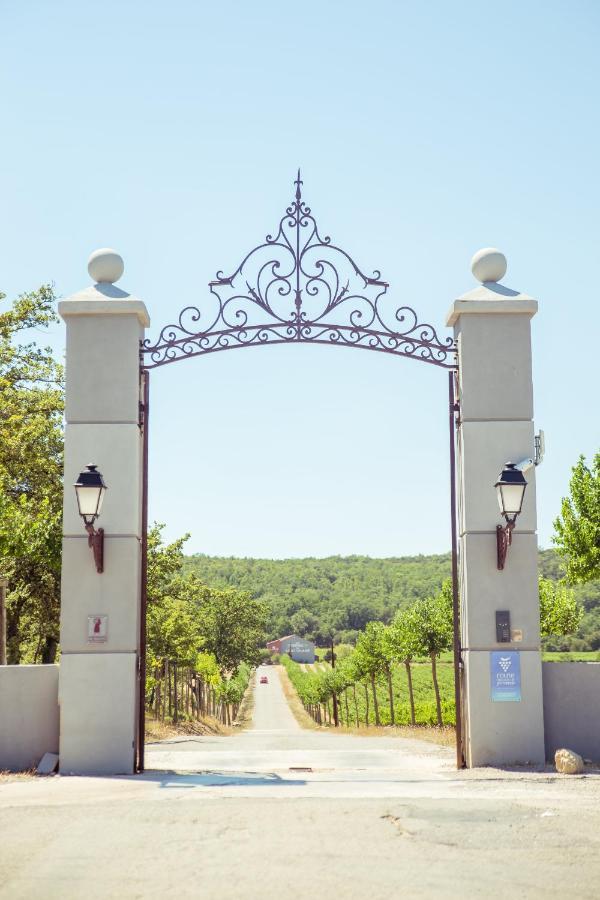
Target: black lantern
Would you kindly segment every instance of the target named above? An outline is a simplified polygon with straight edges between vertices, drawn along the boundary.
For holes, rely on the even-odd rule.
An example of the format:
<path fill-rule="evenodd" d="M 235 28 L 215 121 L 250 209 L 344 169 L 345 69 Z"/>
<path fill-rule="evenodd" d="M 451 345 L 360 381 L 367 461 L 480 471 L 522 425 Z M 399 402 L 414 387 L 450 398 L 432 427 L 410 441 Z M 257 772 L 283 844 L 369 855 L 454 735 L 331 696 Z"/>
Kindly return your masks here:
<path fill-rule="evenodd" d="M 507 524 L 503 526 L 497 525 L 497 566 L 499 570 L 503 570 L 508 549 L 512 542 L 512 532 L 515 526 L 517 516 L 521 513 L 525 490 L 527 486 L 527 482 L 520 468 L 511 462 L 507 462 L 495 483 L 500 510 Z"/>
<path fill-rule="evenodd" d="M 94 529 L 94 523 L 100 514 L 105 493 L 107 489 L 102 477 L 95 464 L 90 464 L 80 474 L 74 486 L 76 493 L 79 513 L 83 519 L 88 536 L 88 545 L 92 548 L 98 574 L 103 572 L 103 547 L 104 529 Z"/>

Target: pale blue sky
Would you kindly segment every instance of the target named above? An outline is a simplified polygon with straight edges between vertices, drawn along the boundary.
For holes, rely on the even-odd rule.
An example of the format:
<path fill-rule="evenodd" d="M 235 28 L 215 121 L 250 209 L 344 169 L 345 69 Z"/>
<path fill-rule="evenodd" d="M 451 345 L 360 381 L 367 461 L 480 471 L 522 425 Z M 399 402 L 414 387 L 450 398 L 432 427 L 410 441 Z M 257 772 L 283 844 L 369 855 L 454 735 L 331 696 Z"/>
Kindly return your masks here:
<path fill-rule="evenodd" d="M 503 283 L 538 297 L 541 309 L 533 324 L 536 425 L 546 431 L 547 457 L 538 473 L 540 543 L 547 546 L 571 467 L 581 451 L 589 456 L 598 448 L 598 292 L 596 266 L 599 250 L 599 7 L 594 2 L 417 3 L 275 2 L 5 2 L 0 2 L 0 89 L 2 101 L 0 288 L 10 296 L 51 280 L 63 297 L 88 284 L 86 257 L 98 246 L 115 246 L 125 257 L 126 271 L 120 285 L 147 301 L 154 335 L 188 303 L 202 302 L 216 269 L 233 270 L 244 254 L 275 227 L 292 195 L 296 167 L 302 165 L 305 195 L 324 232 L 348 250 L 365 271 L 380 268 L 393 296 L 412 305 L 445 335 L 444 319 L 452 299 L 475 285 L 468 264 L 475 249 L 495 244 L 507 254 L 510 269 Z M 170 537 L 191 530 L 190 550 L 217 554 L 281 556 L 362 553 L 385 556 L 446 551 L 449 547 L 446 376 L 443 370 L 371 353 L 320 347 L 275 347 L 208 356 L 155 371 L 152 384 L 151 517 L 167 523 Z M 60 328 L 53 339 L 59 353 L 63 340 Z"/>

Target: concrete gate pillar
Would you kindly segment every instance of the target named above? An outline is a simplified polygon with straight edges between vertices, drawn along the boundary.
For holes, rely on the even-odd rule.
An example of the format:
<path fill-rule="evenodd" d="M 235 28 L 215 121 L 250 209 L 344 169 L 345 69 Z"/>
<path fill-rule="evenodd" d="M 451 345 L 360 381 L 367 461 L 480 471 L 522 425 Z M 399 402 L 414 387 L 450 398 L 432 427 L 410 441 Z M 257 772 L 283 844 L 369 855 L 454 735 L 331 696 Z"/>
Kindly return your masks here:
<path fill-rule="evenodd" d="M 531 320 L 537 311 L 536 300 L 498 284 L 506 270 L 506 259 L 496 251 L 482 251 L 473 258 L 473 273 L 483 283 L 454 302 L 446 322 L 453 327 L 458 346 L 460 418 L 458 433 L 458 486 L 463 677 L 466 761 L 468 766 L 544 763 L 544 743 L 537 558 L 535 468 L 529 469 L 523 507 L 517 520 L 504 571 L 497 570 L 496 525 L 502 523 L 494 485 L 506 461 L 518 462 L 534 455 L 533 399 L 531 353 Z M 519 651 L 521 701 L 501 702 L 492 700 L 491 669 L 493 651 Z M 514 639 L 509 643 L 497 643 L 495 612 L 509 610 Z"/>
<path fill-rule="evenodd" d="M 113 251 L 104 250 L 93 253 L 88 267 L 95 284 L 59 303 L 59 312 L 66 324 L 66 404 L 61 615 L 61 658 L 59 688 L 60 718 L 60 772 L 82 774 L 128 774 L 134 771 L 138 693 L 137 682 L 140 621 L 142 454 L 140 408 L 139 343 L 150 320 L 144 303 L 113 285 L 123 272 L 122 259 Z M 103 574 L 97 573 L 72 486 L 81 470 L 89 463 L 97 464 L 108 488 L 97 526 L 105 529 Z M 106 641 L 89 641 L 88 617 L 106 616 Z"/>

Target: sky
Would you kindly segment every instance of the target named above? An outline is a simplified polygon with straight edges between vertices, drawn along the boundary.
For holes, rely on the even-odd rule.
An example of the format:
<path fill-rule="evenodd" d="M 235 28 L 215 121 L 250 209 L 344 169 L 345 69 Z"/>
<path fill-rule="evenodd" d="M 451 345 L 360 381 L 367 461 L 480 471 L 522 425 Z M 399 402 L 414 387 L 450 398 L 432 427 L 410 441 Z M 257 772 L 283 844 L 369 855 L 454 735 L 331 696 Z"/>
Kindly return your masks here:
<path fill-rule="evenodd" d="M 121 287 L 147 302 L 153 337 L 187 305 L 203 305 L 216 270 L 233 271 L 248 251 L 275 229 L 293 195 L 297 166 L 302 166 L 304 196 L 322 229 L 366 271 L 381 270 L 392 297 L 413 307 L 445 337 L 445 317 L 453 299 L 475 286 L 469 260 L 479 247 L 498 246 L 509 259 L 505 285 L 537 297 L 540 311 L 533 321 L 535 422 L 546 434 L 546 458 L 537 472 L 539 540 L 547 548 L 573 466 L 581 452 L 589 458 L 599 447 L 598 391 L 600 150 L 599 91 L 600 6 L 593 2 L 381 2 L 185 2 L 0 2 L 0 91 L 3 131 L 0 153 L 0 289 L 9 299 L 49 281 L 63 298 L 88 285 L 87 258 L 96 247 L 115 247 L 126 261 Z M 317 346 L 279 346 L 205 356 L 155 370 L 152 376 L 150 448 L 150 518 L 163 523 L 168 539 L 189 532 L 188 551 L 222 555 L 278 557 L 341 554 L 396 556 L 447 552 L 450 546 L 447 382 L 444 370 L 380 354 Z M 49 336 L 58 356 L 64 352 L 63 325 Z"/>

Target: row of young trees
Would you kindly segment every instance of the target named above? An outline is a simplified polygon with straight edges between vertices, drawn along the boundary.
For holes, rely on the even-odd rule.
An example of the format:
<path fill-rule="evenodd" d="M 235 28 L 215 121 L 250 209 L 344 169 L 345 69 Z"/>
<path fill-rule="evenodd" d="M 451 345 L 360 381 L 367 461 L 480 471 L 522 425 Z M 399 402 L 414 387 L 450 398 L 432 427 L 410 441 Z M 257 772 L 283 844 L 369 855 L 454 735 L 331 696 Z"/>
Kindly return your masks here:
<path fill-rule="evenodd" d="M 251 668 L 260 660 L 268 611 L 266 605 L 246 592 L 213 589 L 202 583 L 194 573 L 184 570 L 183 548 L 188 534 L 167 545 L 162 542 L 162 525 L 153 525 L 148 537 L 147 673 L 146 690 L 148 708 L 161 720 L 168 718 L 175 722 L 183 716 L 195 718 L 211 715 L 230 725 L 237 713 L 249 680 Z"/>
<path fill-rule="evenodd" d="M 440 726 L 444 724 L 443 707 L 438 676 L 438 661 L 442 653 L 451 649 L 453 641 L 452 588 L 448 579 L 437 595 L 416 601 L 408 608 L 398 612 L 389 625 L 376 621 L 369 622 L 359 635 L 355 647 L 346 654 L 336 654 L 333 659 L 335 666 L 329 669 L 303 670 L 284 656 L 283 662 L 305 708 L 319 724 L 323 724 L 333 711 L 333 718 L 337 723 L 340 697 L 344 698 L 346 720 L 349 721 L 348 690 L 352 689 L 356 724 L 360 724 L 359 706 L 356 693 L 357 686 L 363 686 L 365 700 L 363 711 L 365 725 L 370 722 L 369 697 L 370 690 L 375 725 L 382 725 L 378 686 L 386 685 L 388 712 L 385 718 L 392 725 L 396 724 L 394 670 L 401 665 L 405 671 L 411 725 L 418 724 L 413 683 L 413 663 L 427 658 L 431 667 L 431 686 L 435 702 L 436 723 Z M 577 630 L 583 611 L 576 601 L 573 591 L 567 585 L 540 578 L 540 627 L 543 635 L 569 634 Z"/>
<path fill-rule="evenodd" d="M 182 666 L 166 657 L 153 667 L 147 676 L 148 708 L 158 720 L 170 719 L 175 725 L 182 719 L 198 719 L 212 716 L 226 725 L 232 725 L 237 716 L 249 682 L 252 669 L 247 663 L 242 662 L 235 674 L 227 678 L 223 677 L 212 654 L 198 653 L 194 666 Z"/>
<path fill-rule="evenodd" d="M 323 723 L 323 709 L 331 700 L 336 720 L 339 699 L 349 688 L 353 689 L 356 703 L 356 687 L 362 685 L 365 692 L 365 724 L 369 723 L 369 690 L 373 707 L 375 725 L 381 725 L 378 684 L 386 684 L 390 716 L 385 717 L 393 726 L 396 722 L 393 675 L 395 667 L 402 665 L 406 672 L 411 725 L 417 724 L 412 665 L 418 659 L 428 658 L 431 666 L 432 685 L 435 701 L 437 725 L 444 725 L 437 668 L 440 655 L 451 648 L 453 636 L 452 601 L 451 582 L 445 581 L 438 595 L 418 600 L 405 610 L 399 611 L 389 625 L 376 621 L 369 622 L 359 635 L 355 647 L 348 654 L 334 660 L 335 667 L 318 671 L 303 671 L 284 662 L 304 706 L 318 723 Z M 356 704 L 356 719 L 360 715 Z"/>

